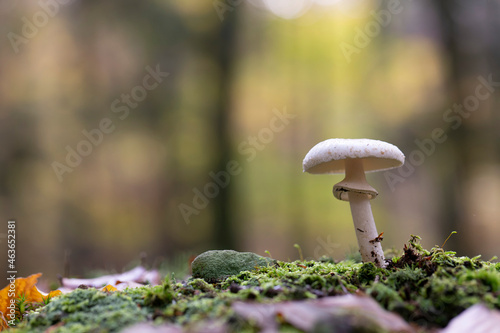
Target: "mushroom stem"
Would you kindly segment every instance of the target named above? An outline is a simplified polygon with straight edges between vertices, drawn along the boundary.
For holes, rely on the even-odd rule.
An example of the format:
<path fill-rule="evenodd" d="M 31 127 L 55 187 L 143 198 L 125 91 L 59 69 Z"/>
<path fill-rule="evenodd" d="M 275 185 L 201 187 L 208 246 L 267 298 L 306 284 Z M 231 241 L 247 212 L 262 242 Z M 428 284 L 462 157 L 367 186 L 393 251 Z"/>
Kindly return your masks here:
<path fill-rule="evenodd" d="M 349 199 L 350 207 L 358 243 L 363 262 L 373 262 L 378 267 L 385 267 L 385 260 L 380 240 L 377 239 L 378 235 L 371 209 L 370 201 L 367 194 L 351 192 L 349 195 Z"/>
<path fill-rule="evenodd" d="M 348 199 L 350 206 L 352 216 L 359 247 L 363 262 L 372 262 L 378 267 L 385 267 L 385 260 L 381 244 L 378 238 L 378 234 L 371 209 L 369 194 L 353 190 L 348 191 Z M 366 180 L 365 174 L 363 166 L 363 161 L 359 159 L 346 159 L 345 164 L 346 176 L 344 182 L 347 180 L 351 183 L 355 183 L 362 188 L 365 187 L 370 187 Z"/>

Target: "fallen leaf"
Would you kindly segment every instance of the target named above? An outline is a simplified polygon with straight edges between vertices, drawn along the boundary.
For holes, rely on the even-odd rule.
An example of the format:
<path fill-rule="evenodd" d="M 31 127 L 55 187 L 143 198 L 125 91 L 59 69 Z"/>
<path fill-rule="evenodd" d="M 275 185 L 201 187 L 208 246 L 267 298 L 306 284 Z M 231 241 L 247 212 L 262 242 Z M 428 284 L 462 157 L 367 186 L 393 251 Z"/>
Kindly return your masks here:
<path fill-rule="evenodd" d="M 20 316 L 21 314 L 17 313 L 15 305 L 18 300 L 23 297 L 26 304 L 32 305 L 38 303 L 42 303 L 48 299 L 61 294 L 61 292 L 57 290 L 46 293 L 41 292 L 36 286 L 38 279 L 42 274 L 38 273 L 29 276 L 25 278 L 16 278 L 14 283 L 10 283 L 0 291 L 0 307 L 1 323 L 0 330 L 5 329 L 9 327 L 9 322 L 13 322 L 15 318 Z"/>
<path fill-rule="evenodd" d="M 102 291 L 109 292 L 113 292 L 119 290 L 115 287 L 110 285 L 108 285 L 104 286 L 101 290 Z"/>
<path fill-rule="evenodd" d="M 89 286 L 87 287 L 102 288 L 103 286 L 110 285 L 119 288 L 118 285 L 122 283 L 131 283 L 132 286 L 135 283 L 143 285 L 147 283 L 151 285 L 157 285 L 161 283 L 161 280 L 159 272 L 155 270 L 148 271 L 143 266 L 139 266 L 120 274 L 105 275 L 89 279 L 67 278 L 61 278 L 61 289 L 70 290 L 75 289 L 82 285 Z"/>
<path fill-rule="evenodd" d="M 303 331 L 310 332 L 317 328 L 322 327 L 327 331 L 338 326 L 346 327 L 350 329 L 365 329 L 369 326 L 379 327 L 382 331 L 414 333 L 414 329 L 399 316 L 383 309 L 378 303 L 369 297 L 365 296 L 343 295 L 345 296 L 326 297 L 314 300 L 298 301 L 293 301 L 271 304 L 265 304 L 238 302 L 234 303 L 232 307 L 236 313 L 245 319 L 255 322 L 265 332 L 278 332 L 277 319 L 286 322 Z"/>
<path fill-rule="evenodd" d="M 118 290 L 123 290 L 127 288 L 135 288 L 144 286 L 144 284 L 139 283 L 131 281 L 117 281 L 115 286 L 117 289 Z"/>
<path fill-rule="evenodd" d="M 482 304 L 476 304 L 463 312 L 458 316 L 451 320 L 449 324 L 439 333 L 467 333 L 471 332 L 478 333 L 485 333 L 498 332 L 500 325 L 500 311 L 491 309 Z"/>
<path fill-rule="evenodd" d="M 179 327 L 171 324 L 155 325 L 148 323 L 138 323 L 123 330 L 122 333 L 133 333 L 137 332 L 148 333 L 181 333 L 183 332 L 182 328 Z"/>

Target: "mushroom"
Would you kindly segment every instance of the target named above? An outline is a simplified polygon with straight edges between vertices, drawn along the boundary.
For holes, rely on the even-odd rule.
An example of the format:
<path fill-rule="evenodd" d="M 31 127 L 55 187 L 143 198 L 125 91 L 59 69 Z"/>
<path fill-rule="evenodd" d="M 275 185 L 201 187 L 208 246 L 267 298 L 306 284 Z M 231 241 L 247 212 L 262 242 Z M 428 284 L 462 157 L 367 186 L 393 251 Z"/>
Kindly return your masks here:
<path fill-rule="evenodd" d="M 313 174 L 330 174 L 345 173 L 345 178 L 340 182 L 334 185 L 333 192 L 335 198 L 345 201 L 349 201 L 359 247 L 363 262 L 372 262 L 379 267 L 386 267 L 385 260 L 381 244 L 382 236 L 378 234 L 371 210 L 370 200 L 377 196 L 378 192 L 366 182 L 365 172 L 370 172 L 390 169 L 400 166 L 404 163 L 405 156 L 396 146 L 379 140 L 363 139 L 329 139 L 315 145 L 307 154 L 303 161 L 303 171 Z"/>

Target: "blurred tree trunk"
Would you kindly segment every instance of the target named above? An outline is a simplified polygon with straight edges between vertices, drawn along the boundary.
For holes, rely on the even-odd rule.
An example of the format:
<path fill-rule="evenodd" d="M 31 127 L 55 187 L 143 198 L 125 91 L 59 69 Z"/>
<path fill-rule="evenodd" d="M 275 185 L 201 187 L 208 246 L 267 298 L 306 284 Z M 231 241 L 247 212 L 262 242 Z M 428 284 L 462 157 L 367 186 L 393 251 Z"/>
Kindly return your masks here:
<path fill-rule="evenodd" d="M 293 242 L 303 246 L 307 244 L 307 230 L 303 206 L 301 179 L 297 177 L 297 170 L 301 170 L 301 163 L 305 153 L 301 150 L 302 134 L 301 122 L 293 121 L 289 126 L 291 127 L 290 132 L 294 134 L 290 138 L 290 148 L 289 159 L 290 159 L 287 185 L 287 190 L 289 206 L 287 210 L 283 213 L 287 218 L 291 227 L 291 238 Z M 303 91 L 305 91 L 304 82 L 307 82 L 309 73 L 301 65 L 301 59 L 308 50 L 300 43 L 301 39 L 296 37 L 299 32 L 297 24 L 290 24 L 286 26 L 288 33 L 284 38 L 289 39 L 290 47 L 288 75 L 289 85 L 288 89 L 290 93 L 288 100 L 290 105 L 286 107 L 291 113 L 295 113 L 302 108 L 307 109 L 308 96 L 304 96 Z"/>
<path fill-rule="evenodd" d="M 468 134 L 466 126 L 461 126 L 454 130 L 448 129 L 448 138 L 447 145 L 451 147 L 452 154 L 455 158 L 451 162 L 452 167 L 449 170 L 449 174 L 442 181 L 443 187 L 442 206 L 440 211 L 439 224 L 441 228 L 441 237 L 447 237 L 444 235 L 454 230 L 460 231 L 461 227 L 465 224 L 465 217 L 458 204 L 462 195 L 463 180 L 466 172 L 468 159 L 463 148 Z M 452 1 L 445 0 L 434 2 L 440 17 L 442 35 L 442 41 L 443 47 L 449 60 L 449 71 L 447 80 L 449 89 L 450 102 L 463 100 L 463 94 L 460 88 L 460 83 L 463 73 L 460 67 L 461 57 L 458 49 L 459 37 L 457 33 L 457 28 L 452 15 L 454 5 Z M 456 242 L 456 238 L 452 237 L 448 243 L 449 248 L 457 249 L 460 253 L 461 249 L 462 242 Z"/>
<path fill-rule="evenodd" d="M 449 60 L 449 72 L 448 83 L 450 95 L 450 105 L 457 104 L 463 104 L 464 100 L 475 93 L 473 81 L 479 76 L 486 77 L 496 73 L 498 58 L 494 55 L 499 53 L 498 42 L 492 42 L 489 33 L 494 26 L 496 15 L 493 7 L 499 7 L 494 4 L 488 3 L 488 9 L 484 8 L 486 2 L 460 2 L 448 0 L 434 2 L 440 17 L 443 48 L 446 52 Z M 470 117 L 463 117 L 463 122 L 458 128 L 449 130 L 447 144 L 451 149 L 449 174 L 443 180 L 443 204 L 440 223 L 442 236 L 446 237 L 452 230 L 456 230 L 460 233 L 473 230 L 470 219 L 467 213 L 467 202 L 469 198 L 466 192 L 466 182 L 474 178 L 472 166 L 498 159 L 498 144 L 496 150 L 494 142 L 490 144 L 492 138 L 498 138 L 498 122 L 495 121 L 496 113 L 490 111 L 493 104 L 489 100 L 480 104 L 478 109 Z M 473 237 L 479 238 L 477 234 L 469 237 L 452 237 L 446 246 L 468 255 L 472 255 L 477 251 Z M 499 76 L 493 75 L 493 79 L 497 81 Z"/>
<path fill-rule="evenodd" d="M 209 53 L 214 62 L 219 68 L 219 73 L 218 82 L 215 83 L 218 87 L 217 95 L 215 100 L 211 127 L 215 130 L 215 137 L 214 146 L 215 156 L 213 165 L 210 170 L 216 173 L 227 169 L 227 164 L 230 160 L 232 155 L 230 128 L 230 119 L 232 104 L 232 99 L 233 71 L 236 60 L 236 39 L 238 28 L 238 14 L 242 8 L 234 8 L 233 10 L 225 12 L 218 30 L 215 30 L 213 38 L 208 38 L 206 46 Z M 232 192 L 234 180 L 231 178 L 228 185 L 219 187 L 219 194 L 213 199 L 214 217 L 213 239 L 217 248 L 232 249 L 236 246 L 236 235 L 232 218 L 231 206 Z"/>

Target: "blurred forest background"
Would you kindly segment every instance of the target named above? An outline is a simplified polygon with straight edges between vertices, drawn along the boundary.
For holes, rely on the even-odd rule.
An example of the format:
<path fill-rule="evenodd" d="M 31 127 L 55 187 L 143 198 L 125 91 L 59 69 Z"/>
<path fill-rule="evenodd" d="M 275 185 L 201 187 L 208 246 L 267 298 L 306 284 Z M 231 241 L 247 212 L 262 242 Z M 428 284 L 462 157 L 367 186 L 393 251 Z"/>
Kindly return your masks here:
<path fill-rule="evenodd" d="M 327 255 L 339 259 L 358 250 L 348 203 L 333 199 L 332 188 L 343 176 L 302 174 L 302 159 L 311 147 L 323 140 L 336 137 L 381 139 L 397 145 L 405 154 L 408 162 L 399 170 L 369 174 L 368 180 L 380 193 L 371 203 L 379 232 L 384 231 L 383 249 L 401 248 L 412 234 L 421 235 L 424 247 L 440 246 L 452 230 L 458 231 L 444 247 L 470 257 L 481 254 L 485 260 L 499 254 L 500 216 L 500 77 L 500 1 L 256 0 L 174 1 L 2 0 L 0 7 L 0 191 L 2 265 L 6 262 L 7 219 L 17 220 L 17 263 L 18 277 L 42 271 L 45 279 L 54 280 L 57 274 L 79 276 L 96 269 L 119 271 L 146 252 L 149 265 L 166 260 L 187 262 L 188 257 L 210 249 L 229 248 L 263 254 L 267 250 L 278 260 L 298 259 L 295 243 L 299 244 L 306 259 Z"/>

